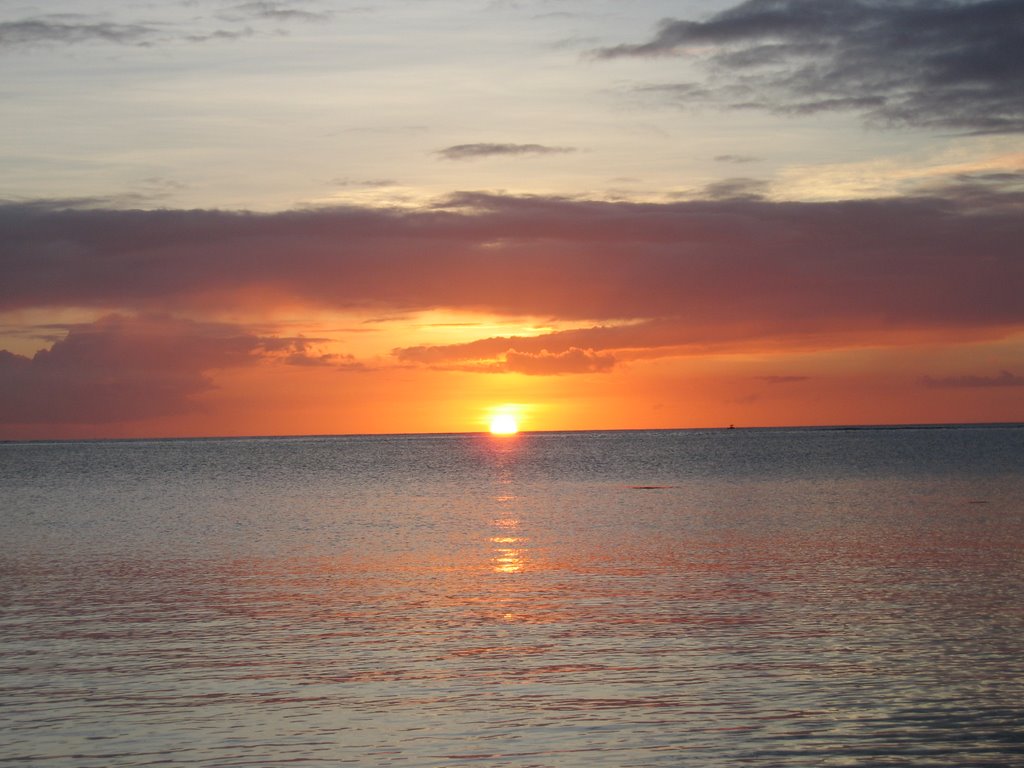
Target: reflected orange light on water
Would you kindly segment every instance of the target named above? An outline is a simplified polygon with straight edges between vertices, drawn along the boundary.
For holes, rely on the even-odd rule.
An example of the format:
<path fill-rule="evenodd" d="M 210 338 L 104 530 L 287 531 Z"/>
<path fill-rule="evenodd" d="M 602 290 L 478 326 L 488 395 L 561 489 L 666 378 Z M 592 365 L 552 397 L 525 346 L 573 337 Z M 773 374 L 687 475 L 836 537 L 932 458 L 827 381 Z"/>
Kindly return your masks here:
<path fill-rule="evenodd" d="M 527 541 L 521 538 L 495 537 L 490 540 L 500 545 L 494 548 L 493 568 L 496 573 L 520 573 L 524 568 L 526 563 L 525 552 L 524 548 L 508 545 L 517 544 Z"/>
<path fill-rule="evenodd" d="M 506 575 L 522 573 L 529 567 L 528 537 L 524 535 L 522 519 L 519 512 L 523 497 L 516 493 L 517 487 L 515 473 L 517 462 L 516 458 L 527 448 L 528 442 L 510 434 L 486 441 L 486 451 L 490 455 L 495 471 L 494 478 L 493 512 L 487 537 L 491 552 L 489 566 L 492 573 Z M 505 406 L 506 412 L 519 412 L 519 407 Z M 508 613 L 504 619 L 511 620 L 515 614 Z M 516 589 L 509 583 L 509 589 Z"/>
<path fill-rule="evenodd" d="M 505 548 L 496 550 L 497 556 L 493 559 L 495 564 L 493 569 L 497 573 L 519 573 L 523 571 L 525 566 L 525 560 L 521 550 L 517 550 Z"/>
<path fill-rule="evenodd" d="M 497 546 L 493 547 L 492 568 L 495 573 L 518 573 L 523 571 L 526 565 L 526 549 L 523 545 L 529 540 L 517 534 L 521 522 L 516 518 L 500 518 L 492 521 L 492 525 L 502 530 L 502 534 L 490 537 L 490 542 Z"/>

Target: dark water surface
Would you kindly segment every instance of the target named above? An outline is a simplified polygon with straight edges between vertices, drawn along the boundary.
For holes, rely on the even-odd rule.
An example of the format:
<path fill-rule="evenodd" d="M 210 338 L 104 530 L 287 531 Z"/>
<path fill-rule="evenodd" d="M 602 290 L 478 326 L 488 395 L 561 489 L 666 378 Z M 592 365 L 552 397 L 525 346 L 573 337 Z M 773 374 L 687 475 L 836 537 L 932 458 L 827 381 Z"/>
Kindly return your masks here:
<path fill-rule="evenodd" d="M 481 435 L 0 444 L 0 763 L 21 766 L 710 766 L 1024 766 L 1024 427 L 945 428 L 753 430 L 526 434 L 504 439 Z"/>

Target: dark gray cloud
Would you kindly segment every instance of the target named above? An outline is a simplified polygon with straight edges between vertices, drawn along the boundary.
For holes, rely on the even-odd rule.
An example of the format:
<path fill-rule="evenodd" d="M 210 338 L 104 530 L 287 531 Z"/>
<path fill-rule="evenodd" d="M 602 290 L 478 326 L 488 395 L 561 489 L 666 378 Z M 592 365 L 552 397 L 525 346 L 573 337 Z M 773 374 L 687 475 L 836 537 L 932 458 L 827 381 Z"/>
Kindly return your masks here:
<path fill-rule="evenodd" d="M 763 197 L 769 189 L 770 184 L 763 180 L 744 177 L 733 177 L 705 185 L 703 196 L 710 199 L 718 200 L 741 199 L 755 199 Z"/>
<path fill-rule="evenodd" d="M 935 196 L 953 201 L 963 209 L 985 210 L 992 212 L 1002 210 L 1007 212 L 1020 211 L 1024 204 L 1024 172 L 967 174 L 959 174 L 952 178 L 937 182 L 929 192 Z"/>
<path fill-rule="evenodd" d="M 21 46 L 29 46 L 41 44 L 72 44 L 98 41 L 126 45 L 143 45 L 152 42 L 159 30 L 151 25 L 139 24 L 118 24 L 107 22 L 75 22 L 55 20 L 44 18 L 34 18 L 17 21 L 0 22 L 0 49 Z"/>
<path fill-rule="evenodd" d="M 747 0 L 702 22 L 673 19 L 664 20 L 655 36 L 646 42 L 604 48 L 594 52 L 601 58 L 689 55 L 705 57 L 713 73 L 714 95 L 732 106 L 791 113 L 849 110 L 860 112 L 870 124 L 911 125 L 970 132 L 1019 132 L 1024 130 L 1024 4 L 1018 0 L 985 0 L 977 3 L 958 0 Z M 681 100 L 705 98 L 704 86 L 687 83 L 657 87 Z"/>
<path fill-rule="evenodd" d="M 471 143 L 451 146 L 437 151 L 438 156 L 451 160 L 460 160 L 499 156 L 548 155 L 574 152 L 575 148 L 550 146 L 535 144 L 488 143 Z"/>
<path fill-rule="evenodd" d="M 23 424 L 53 422 L 92 424 L 166 416 L 192 411 L 197 407 L 193 398 L 213 388 L 211 371 L 253 365 L 264 359 L 291 365 L 321 365 L 343 370 L 361 370 L 361 364 L 350 355 L 320 354 L 317 348 L 325 339 L 264 336 L 242 326 L 222 323 L 202 323 L 159 314 L 129 316 L 112 314 L 92 323 L 61 326 L 62 337 L 30 358 L 0 349 L 0 423 Z"/>
<path fill-rule="evenodd" d="M 970 375 L 955 377 L 935 378 L 926 376 L 921 380 L 924 386 L 932 388 L 979 388 L 1002 387 L 1024 387 L 1024 376 L 1016 375 L 1006 370 L 1002 370 L 997 376 L 984 376 Z"/>
<path fill-rule="evenodd" d="M 159 317 L 135 319 L 111 315 L 93 324 L 72 327 L 66 337 L 30 358 L 0 350 L 0 423 L 36 423 L 40 422 L 99 423 L 171 415 L 192 409 L 191 398 L 213 387 L 207 370 L 247 364 L 259 346 L 259 338 L 230 329 Z"/>

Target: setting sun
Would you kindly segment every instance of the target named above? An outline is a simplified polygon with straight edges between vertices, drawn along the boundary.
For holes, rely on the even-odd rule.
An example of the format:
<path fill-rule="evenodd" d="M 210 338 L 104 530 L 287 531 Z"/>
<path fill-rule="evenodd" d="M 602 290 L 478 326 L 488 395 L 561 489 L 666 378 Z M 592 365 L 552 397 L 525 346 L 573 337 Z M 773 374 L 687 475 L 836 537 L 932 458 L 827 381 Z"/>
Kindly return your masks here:
<path fill-rule="evenodd" d="M 518 433 L 518 425 L 515 417 L 510 414 L 497 414 L 491 419 L 489 427 L 491 434 L 500 435 L 509 435 Z"/>

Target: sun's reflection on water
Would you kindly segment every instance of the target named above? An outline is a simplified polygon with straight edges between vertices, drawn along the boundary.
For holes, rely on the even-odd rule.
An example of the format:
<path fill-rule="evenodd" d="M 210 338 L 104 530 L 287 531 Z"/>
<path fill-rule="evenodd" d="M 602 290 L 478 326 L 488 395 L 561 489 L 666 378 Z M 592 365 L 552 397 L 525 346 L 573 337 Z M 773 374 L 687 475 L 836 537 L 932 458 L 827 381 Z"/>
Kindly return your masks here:
<path fill-rule="evenodd" d="M 500 442 L 495 441 L 489 446 L 497 466 L 496 493 L 493 497 L 495 516 L 492 520 L 488 539 L 491 546 L 491 570 L 497 574 L 520 574 L 527 568 L 527 537 L 523 535 L 522 521 L 517 509 L 522 499 L 516 492 L 513 470 L 516 456 L 523 446 L 518 440 L 512 441 L 504 440 Z"/>
<path fill-rule="evenodd" d="M 495 573 L 509 574 L 520 573 L 525 569 L 527 561 L 527 538 L 521 535 L 521 523 L 519 519 L 514 517 L 506 517 L 493 520 L 491 525 L 498 529 L 498 533 L 488 539 L 493 546 L 492 551 L 492 568 Z"/>

